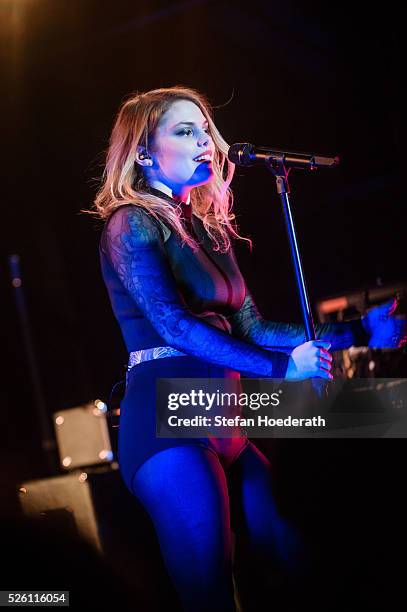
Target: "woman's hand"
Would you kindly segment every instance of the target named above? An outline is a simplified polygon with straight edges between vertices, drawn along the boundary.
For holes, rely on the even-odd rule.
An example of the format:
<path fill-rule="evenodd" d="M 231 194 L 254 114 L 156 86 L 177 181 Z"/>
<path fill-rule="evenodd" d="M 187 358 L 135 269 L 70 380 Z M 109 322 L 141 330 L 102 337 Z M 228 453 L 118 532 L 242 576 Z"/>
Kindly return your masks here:
<path fill-rule="evenodd" d="M 294 381 L 314 377 L 318 377 L 332 380 L 333 378 L 330 372 L 332 364 L 332 357 L 328 351 L 331 345 L 330 341 L 314 340 L 302 344 L 296 347 L 292 352 L 289 358 L 288 366 L 285 379 Z"/>
<path fill-rule="evenodd" d="M 369 348 L 401 348 L 407 341 L 407 333 L 406 318 L 403 316 L 392 316 L 398 306 L 397 297 L 391 300 L 371 309 L 366 315 L 362 317 L 362 323 L 365 329 L 370 336 L 369 343 Z"/>

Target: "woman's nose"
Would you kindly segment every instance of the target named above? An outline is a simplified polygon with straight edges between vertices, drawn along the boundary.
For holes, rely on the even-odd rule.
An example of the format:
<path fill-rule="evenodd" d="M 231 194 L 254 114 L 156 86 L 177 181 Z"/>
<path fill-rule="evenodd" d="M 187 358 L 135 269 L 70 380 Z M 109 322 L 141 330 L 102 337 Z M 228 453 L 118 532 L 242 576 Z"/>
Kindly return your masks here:
<path fill-rule="evenodd" d="M 205 132 L 199 140 L 198 142 L 198 146 L 206 146 L 209 144 L 210 140 L 210 135 Z"/>

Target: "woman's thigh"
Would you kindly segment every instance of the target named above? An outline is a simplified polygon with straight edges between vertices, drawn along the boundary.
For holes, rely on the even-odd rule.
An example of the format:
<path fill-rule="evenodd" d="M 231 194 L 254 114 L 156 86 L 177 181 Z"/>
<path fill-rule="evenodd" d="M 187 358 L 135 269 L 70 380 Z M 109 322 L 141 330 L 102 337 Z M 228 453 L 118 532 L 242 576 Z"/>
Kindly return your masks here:
<path fill-rule="evenodd" d="M 306 556 L 304 545 L 297 529 L 284 518 L 279 511 L 273 489 L 272 469 L 270 460 L 250 441 L 248 446 L 244 449 L 228 472 L 228 479 L 231 501 L 232 523 L 236 536 L 237 549 L 244 551 L 244 556 L 253 560 L 257 558 L 263 563 L 291 571 L 303 573 Z"/>
<path fill-rule="evenodd" d="M 150 457 L 137 471 L 132 482 L 132 490 L 145 507 L 153 520 L 165 514 L 167 524 L 171 524 L 176 529 L 181 527 L 187 519 L 189 529 L 194 529 L 202 534 L 206 533 L 211 542 L 221 541 L 223 547 L 228 548 L 230 540 L 230 514 L 228 488 L 225 473 L 216 455 L 210 450 L 198 445 L 186 445 L 168 448 Z"/>
<path fill-rule="evenodd" d="M 167 448 L 151 457 L 136 471 L 131 488 L 148 512 L 154 524 L 165 563 L 183 601 L 186 609 L 199 609 L 220 604 L 219 610 L 233 610 L 233 586 L 231 570 L 231 539 L 229 498 L 225 473 L 215 453 L 201 446 L 192 445 Z"/>

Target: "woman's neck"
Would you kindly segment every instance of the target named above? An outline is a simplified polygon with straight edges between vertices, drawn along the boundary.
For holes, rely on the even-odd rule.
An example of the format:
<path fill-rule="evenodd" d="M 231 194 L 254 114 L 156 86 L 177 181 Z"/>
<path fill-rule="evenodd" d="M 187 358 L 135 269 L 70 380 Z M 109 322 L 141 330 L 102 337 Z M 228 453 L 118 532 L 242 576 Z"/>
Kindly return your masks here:
<path fill-rule="evenodd" d="M 176 201 L 183 202 L 186 204 L 190 204 L 190 188 L 186 187 L 182 188 L 178 193 L 174 191 L 167 185 L 159 181 L 154 180 L 149 183 L 150 187 L 154 189 L 162 192 L 170 197 Z"/>

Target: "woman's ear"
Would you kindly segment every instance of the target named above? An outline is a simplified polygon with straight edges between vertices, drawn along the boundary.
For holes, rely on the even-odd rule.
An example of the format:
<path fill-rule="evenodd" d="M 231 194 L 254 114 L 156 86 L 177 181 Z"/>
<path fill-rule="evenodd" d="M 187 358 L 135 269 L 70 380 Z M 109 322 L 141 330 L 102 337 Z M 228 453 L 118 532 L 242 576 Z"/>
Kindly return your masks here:
<path fill-rule="evenodd" d="M 140 166 L 146 167 L 148 166 L 152 166 L 153 162 L 145 147 L 141 146 L 137 146 L 135 160 Z"/>

